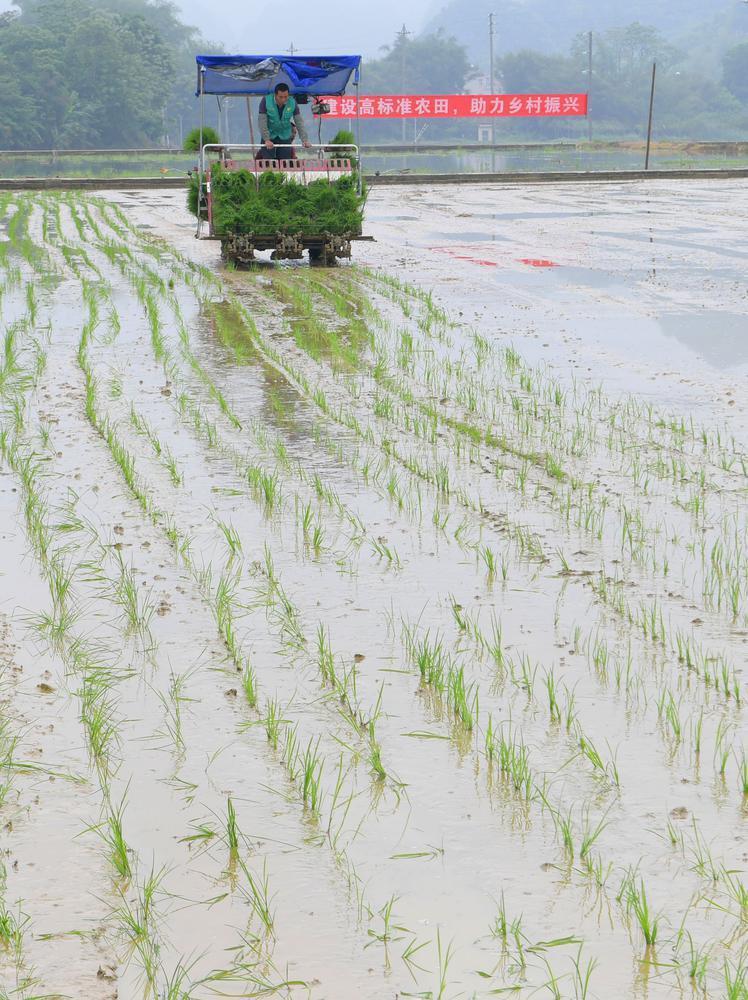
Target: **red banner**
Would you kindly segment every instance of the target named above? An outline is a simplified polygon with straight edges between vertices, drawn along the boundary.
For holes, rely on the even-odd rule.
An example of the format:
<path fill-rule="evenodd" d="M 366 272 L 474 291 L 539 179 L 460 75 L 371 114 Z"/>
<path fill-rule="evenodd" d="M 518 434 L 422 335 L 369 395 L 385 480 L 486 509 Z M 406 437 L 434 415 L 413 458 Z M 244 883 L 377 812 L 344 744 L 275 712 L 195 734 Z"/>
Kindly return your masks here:
<path fill-rule="evenodd" d="M 382 95 L 360 96 L 359 114 L 361 118 L 377 119 L 426 118 L 466 118 L 587 116 L 587 94 L 502 94 L 498 95 Z M 355 118 L 357 113 L 355 97 L 342 96 L 323 98 L 330 107 L 329 118 Z"/>

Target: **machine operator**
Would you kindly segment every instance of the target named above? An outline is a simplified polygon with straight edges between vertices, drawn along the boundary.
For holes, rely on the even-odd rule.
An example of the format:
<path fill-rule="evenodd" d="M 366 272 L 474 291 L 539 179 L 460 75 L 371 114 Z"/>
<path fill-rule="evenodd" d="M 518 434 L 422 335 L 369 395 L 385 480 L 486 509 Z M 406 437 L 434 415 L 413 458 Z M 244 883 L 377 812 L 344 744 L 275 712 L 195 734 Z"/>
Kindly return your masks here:
<path fill-rule="evenodd" d="M 259 124 L 264 147 L 257 156 L 265 160 L 275 159 L 280 160 L 296 159 L 296 155 L 292 143 L 296 130 L 300 136 L 305 149 L 311 146 L 299 105 L 289 91 L 288 84 L 279 83 L 275 86 L 273 95 L 262 98 L 259 108 Z"/>

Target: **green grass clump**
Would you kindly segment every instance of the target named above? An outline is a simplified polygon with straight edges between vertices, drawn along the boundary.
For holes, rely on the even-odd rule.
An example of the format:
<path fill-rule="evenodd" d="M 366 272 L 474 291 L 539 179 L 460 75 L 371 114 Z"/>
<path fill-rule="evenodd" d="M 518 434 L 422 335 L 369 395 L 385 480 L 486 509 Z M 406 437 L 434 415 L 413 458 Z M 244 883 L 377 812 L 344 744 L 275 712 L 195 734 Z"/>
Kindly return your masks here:
<path fill-rule="evenodd" d="M 197 171 L 189 174 L 189 181 L 187 195 L 187 206 L 190 213 L 197 216 L 198 212 L 199 184 L 199 176 Z"/>
<path fill-rule="evenodd" d="M 307 235 L 326 233 L 355 235 L 361 232 L 365 196 L 357 192 L 355 179 L 346 176 L 335 181 L 320 179 L 303 186 L 280 172 L 268 171 L 260 175 L 259 183 L 249 171 L 227 171 L 214 164 L 211 175 L 214 229 L 217 234 L 251 234 L 300 233 Z M 197 214 L 197 178 L 193 174 L 188 194 L 188 207 L 193 214 Z"/>
<path fill-rule="evenodd" d="M 204 126 L 201 131 L 200 126 L 191 130 L 184 139 L 183 146 L 183 150 L 188 152 L 199 151 L 201 147 L 201 137 L 202 139 L 202 144 L 212 144 L 216 145 L 220 143 L 220 137 L 216 130 L 208 126 Z"/>

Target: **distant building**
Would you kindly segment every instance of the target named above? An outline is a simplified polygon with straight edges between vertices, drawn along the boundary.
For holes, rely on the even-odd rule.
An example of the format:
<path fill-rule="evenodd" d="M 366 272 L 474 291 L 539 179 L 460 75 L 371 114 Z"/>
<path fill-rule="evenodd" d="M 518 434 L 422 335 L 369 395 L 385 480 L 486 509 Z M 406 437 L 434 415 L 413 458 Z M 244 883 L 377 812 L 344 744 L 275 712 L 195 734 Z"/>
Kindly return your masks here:
<path fill-rule="evenodd" d="M 491 86 L 489 74 L 479 73 L 469 77 L 465 84 L 464 93 L 482 95 L 491 93 Z M 482 143 L 491 143 L 494 139 L 494 127 L 493 120 L 489 118 L 480 122 L 477 126 L 477 142 Z M 501 94 L 506 91 L 500 76 L 494 78 L 494 93 Z"/>

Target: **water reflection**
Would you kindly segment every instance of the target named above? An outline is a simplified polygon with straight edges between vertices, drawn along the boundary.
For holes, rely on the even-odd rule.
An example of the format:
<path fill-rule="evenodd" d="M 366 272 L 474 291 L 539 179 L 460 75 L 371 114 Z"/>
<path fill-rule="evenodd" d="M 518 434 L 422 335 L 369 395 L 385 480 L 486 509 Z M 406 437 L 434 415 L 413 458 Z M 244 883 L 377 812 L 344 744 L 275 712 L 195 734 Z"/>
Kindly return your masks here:
<path fill-rule="evenodd" d="M 696 313 L 680 313 L 659 315 L 658 322 L 665 336 L 675 338 L 682 344 L 702 357 L 713 367 L 719 369 L 731 369 L 741 367 L 748 364 L 748 315 L 710 310 L 704 310 Z"/>
<path fill-rule="evenodd" d="M 510 150 L 468 149 L 445 152 L 430 151 L 427 147 L 418 152 L 396 152 L 364 151 L 363 162 L 366 173 L 461 173 L 627 170 L 644 168 L 644 153 L 641 149 L 603 148 L 586 149 L 572 145 L 539 144 L 535 147 L 520 146 Z M 21 156 L 0 156 L 0 173 L 7 178 L 34 177 L 85 177 L 112 178 L 130 176 L 149 176 L 184 177 L 195 165 L 195 153 L 127 153 L 104 155 L 81 154 L 67 155 L 37 153 Z M 748 166 L 748 157 L 727 154 L 736 150 L 729 148 L 722 154 L 711 151 L 703 153 L 673 147 L 656 151 L 652 165 L 655 169 L 678 169 L 742 167 Z"/>

